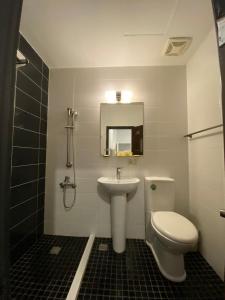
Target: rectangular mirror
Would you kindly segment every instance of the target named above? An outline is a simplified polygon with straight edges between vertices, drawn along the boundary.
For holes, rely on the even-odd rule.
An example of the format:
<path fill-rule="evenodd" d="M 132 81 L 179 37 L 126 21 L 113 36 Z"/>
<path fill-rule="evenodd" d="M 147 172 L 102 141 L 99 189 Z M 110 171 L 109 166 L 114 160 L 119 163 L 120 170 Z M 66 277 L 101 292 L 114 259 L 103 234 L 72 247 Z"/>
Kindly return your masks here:
<path fill-rule="evenodd" d="M 125 103 L 115 103 L 111 104 L 105 103 L 101 103 L 101 154 L 104 156 L 139 156 L 143 155 L 143 134 L 144 112 L 144 104 L 141 102 L 134 102 L 129 104 Z"/>

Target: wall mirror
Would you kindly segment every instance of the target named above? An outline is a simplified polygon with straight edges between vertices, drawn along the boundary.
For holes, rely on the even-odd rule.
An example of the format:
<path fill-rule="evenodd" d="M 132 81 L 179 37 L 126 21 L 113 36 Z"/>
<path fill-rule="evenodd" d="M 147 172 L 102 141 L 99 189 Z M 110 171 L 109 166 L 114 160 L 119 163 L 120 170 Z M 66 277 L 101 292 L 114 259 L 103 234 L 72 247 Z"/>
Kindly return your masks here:
<path fill-rule="evenodd" d="M 143 156 L 143 134 L 144 112 L 144 104 L 141 102 L 134 102 L 132 103 L 117 103 L 111 104 L 105 103 L 101 103 L 101 107 L 100 111 L 101 117 L 101 154 L 104 156 Z"/>

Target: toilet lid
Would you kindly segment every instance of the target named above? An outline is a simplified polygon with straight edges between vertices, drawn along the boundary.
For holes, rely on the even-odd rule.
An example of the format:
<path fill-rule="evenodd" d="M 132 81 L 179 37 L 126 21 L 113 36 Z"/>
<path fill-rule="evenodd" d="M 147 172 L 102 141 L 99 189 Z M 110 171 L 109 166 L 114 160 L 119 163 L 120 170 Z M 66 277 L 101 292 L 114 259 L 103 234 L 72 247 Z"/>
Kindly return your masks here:
<path fill-rule="evenodd" d="M 198 237 L 198 233 L 196 227 L 187 219 L 181 215 L 175 212 L 163 211 L 159 211 L 161 212 L 154 212 L 152 216 L 152 223 L 158 231 L 168 238 L 169 238 L 177 242 L 190 243 L 192 243 L 196 241 Z"/>

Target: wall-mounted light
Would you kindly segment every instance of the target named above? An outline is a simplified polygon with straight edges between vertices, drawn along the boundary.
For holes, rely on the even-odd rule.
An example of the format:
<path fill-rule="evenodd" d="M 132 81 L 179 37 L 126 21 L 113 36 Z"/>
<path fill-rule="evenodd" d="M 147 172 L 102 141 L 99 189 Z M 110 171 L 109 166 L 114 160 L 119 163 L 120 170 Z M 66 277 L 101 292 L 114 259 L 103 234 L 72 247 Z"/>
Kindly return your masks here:
<path fill-rule="evenodd" d="M 115 103 L 116 101 L 116 91 L 112 90 L 108 90 L 110 91 L 106 91 L 105 94 L 106 101 L 109 103 Z"/>
<path fill-rule="evenodd" d="M 131 102 L 133 94 L 132 93 L 130 90 L 123 90 L 122 93 L 121 97 L 122 101 L 122 102 L 127 103 Z"/>
<path fill-rule="evenodd" d="M 127 103 L 131 102 L 133 93 L 129 90 L 124 90 L 120 91 L 110 90 L 105 92 L 105 97 L 108 103 L 114 103 L 118 102 Z"/>
<path fill-rule="evenodd" d="M 121 101 L 121 91 L 116 91 L 116 101 L 119 102 Z"/>

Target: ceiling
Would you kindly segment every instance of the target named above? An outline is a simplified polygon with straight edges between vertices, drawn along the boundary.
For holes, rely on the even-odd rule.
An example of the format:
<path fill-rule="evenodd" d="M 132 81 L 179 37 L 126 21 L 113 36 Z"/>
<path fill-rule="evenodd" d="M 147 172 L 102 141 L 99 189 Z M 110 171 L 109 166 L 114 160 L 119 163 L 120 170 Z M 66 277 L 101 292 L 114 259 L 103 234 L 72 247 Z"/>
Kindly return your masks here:
<path fill-rule="evenodd" d="M 170 65 L 181 65 L 185 64 L 212 27 L 213 23 L 211 0 L 37 0 L 24 0 L 20 31 L 39 53 L 51 68 L 94 67 L 135 66 Z M 193 36 L 193 41 L 191 47 L 184 55 L 177 57 L 164 57 L 162 52 L 168 38 L 176 36 Z"/>

